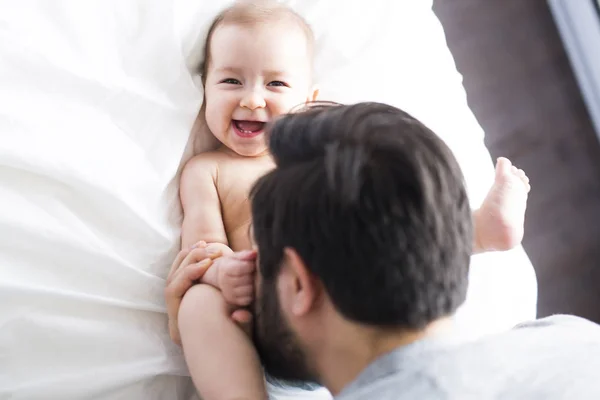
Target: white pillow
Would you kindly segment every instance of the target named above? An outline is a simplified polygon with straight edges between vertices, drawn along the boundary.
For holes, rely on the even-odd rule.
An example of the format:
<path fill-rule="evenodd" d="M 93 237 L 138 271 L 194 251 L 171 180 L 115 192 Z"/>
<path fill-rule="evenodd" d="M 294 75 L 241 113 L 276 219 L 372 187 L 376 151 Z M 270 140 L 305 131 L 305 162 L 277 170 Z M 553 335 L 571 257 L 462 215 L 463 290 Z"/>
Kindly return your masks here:
<path fill-rule="evenodd" d="M 194 393 L 180 351 L 168 338 L 162 293 L 168 265 L 177 249 L 178 228 L 169 223 L 165 191 L 175 172 L 202 98 L 185 64 L 193 58 L 191 48 L 214 15 L 231 1 L 106 0 L 70 1 L 71 0 L 0 2 L 0 243 L 0 398 L 23 399 L 186 399 Z M 339 101 L 378 100 L 401 106 L 422 119 L 450 143 L 464 166 L 475 204 L 480 201 L 493 177 L 481 130 L 466 105 L 464 93 L 438 23 L 430 8 L 431 2 L 421 0 L 350 2 L 304 0 L 292 2 L 313 23 L 319 43 L 318 70 L 324 97 Z M 474 260 L 470 298 L 458 318 L 470 333 L 503 329 L 534 315 L 536 288 L 532 268 L 521 249 L 511 253 Z"/>

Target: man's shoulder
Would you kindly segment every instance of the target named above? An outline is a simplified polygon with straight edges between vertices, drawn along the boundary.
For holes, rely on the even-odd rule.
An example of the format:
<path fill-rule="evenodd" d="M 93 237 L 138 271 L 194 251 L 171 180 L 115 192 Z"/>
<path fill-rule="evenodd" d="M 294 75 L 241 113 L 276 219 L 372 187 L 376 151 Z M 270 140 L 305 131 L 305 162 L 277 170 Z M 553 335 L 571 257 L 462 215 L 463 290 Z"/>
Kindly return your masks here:
<path fill-rule="evenodd" d="M 550 316 L 534 320 L 524 322 L 517 325 L 513 328 L 514 330 L 525 329 L 540 329 L 554 327 L 569 329 L 578 329 L 589 330 L 600 333 L 600 325 L 584 318 L 572 315 L 560 314 L 556 314 Z"/>
<path fill-rule="evenodd" d="M 412 349 L 400 349 L 377 361 L 343 392 L 338 400 L 350 400 L 367 398 L 388 399 L 433 398 L 437 399 L 452 398 L 495 398 L 502 393 L 514 393 L 520 396 L 525 393 L 542 393 L 548 388 L 553 388 L 558 394 L 568 390 L 599 390 L 594 379 L 589 379 L 590 373 L 595 375 L 600 363 L 600 325 L 583 318 L 569 315 L 555 315 L 522 323 L 511 330 L 473 340 L 464 341 L 459 338 L 426 341 Z M 571 376 L 583 379 L 576 387 L 566 387 L 564 380 L 556 379 L 557 376 L 567 377 Z M 464 374 L 468 374 L 473 380 L 464 381 Z M 564 365 L 572 365 L 569 371 L 564 371 Z"/>

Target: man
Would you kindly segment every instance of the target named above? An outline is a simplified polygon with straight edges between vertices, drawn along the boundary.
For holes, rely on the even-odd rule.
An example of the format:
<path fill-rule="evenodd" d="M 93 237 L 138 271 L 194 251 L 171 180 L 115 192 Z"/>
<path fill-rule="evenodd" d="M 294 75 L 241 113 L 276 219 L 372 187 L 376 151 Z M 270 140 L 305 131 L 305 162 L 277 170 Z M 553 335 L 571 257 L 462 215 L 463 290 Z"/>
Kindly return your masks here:
<path fill-rule="evenodd" d="M 315 381 L 327 387 L 337 399 L 600 399 L 600 326 L 576 317 L 556 316 L 522 325 L 506 333 L 466 342 L 452 334 L 452 316 L 465 299 L 472 242 L 472 218 L 460 168 L 447 146 L 423 124 L 401 110 L 383 104 L 363 103 L 350 106 L 322 107 L 282 118 L 273 126 L 269 145 L 277 167 L 257 182 L 252 193 L 253 240 L 258 250 L 253 338 L 266 371 L 278 379 Z M 166 295 L 174 324 L 183 294 L 211 263 L 201 247 L 182 255 L 174 265 Z M 179 314 L 186 359 L 195 358 L 193 342 L 194 316 L 201 308 L 201 299 L 195 298 L 193 287 L 184 298 Z M 255 252 L 244 252 L 214 261 L 244 263 L 250 268 L 254 263 Z"/>

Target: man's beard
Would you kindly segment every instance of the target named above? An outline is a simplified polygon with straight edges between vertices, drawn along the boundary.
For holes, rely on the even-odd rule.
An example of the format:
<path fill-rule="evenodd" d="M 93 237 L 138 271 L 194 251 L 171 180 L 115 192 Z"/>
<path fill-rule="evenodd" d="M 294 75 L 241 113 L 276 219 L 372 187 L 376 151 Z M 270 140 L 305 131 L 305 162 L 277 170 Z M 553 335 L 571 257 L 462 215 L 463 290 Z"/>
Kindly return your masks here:
<path fill-rule="evenodd" d="M 306 357 L 297 337 L 289 326 L 282 313 L 275 283 L 263 281 L 254 306 L 255 310 L 254 329 L 253 335 L 256 348 L 264 368 L 268 381 L 275 384 L 281 384 L 277 380 L 282 380 L 293 386 L 308 389 L 314 389 L 317 379 L 308 367 Z"/>

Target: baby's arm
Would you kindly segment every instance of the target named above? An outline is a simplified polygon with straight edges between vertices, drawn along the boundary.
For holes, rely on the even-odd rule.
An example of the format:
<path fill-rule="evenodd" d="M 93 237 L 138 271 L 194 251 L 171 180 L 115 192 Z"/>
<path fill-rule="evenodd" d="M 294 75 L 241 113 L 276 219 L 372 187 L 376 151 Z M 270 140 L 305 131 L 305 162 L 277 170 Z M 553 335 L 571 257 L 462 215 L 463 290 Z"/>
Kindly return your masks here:
<path fill-rule="evenodd" d="M 180 182 L 180 195 L 183 211 L 183 220 L 181 232 L 181 241 L 182 249 L 189 248 L 202 240 L 206 243 L 209 251 L 219 252 L 223 255 L 234 253 L 229 247 L 222 218 L 221 207 L 215 180 L 217 172 L 217 162 L 214 153 L 203 153 L 193 158 L 185 165 Z M 210 268 L 201 281 L 218 288 L 218 270 Z"/>
<path fill-rule="evenodd" d="M 211 399 L 238 399 L 263 400 L 268 398 L 259 359 L 250 339 L 232 319 L 228 302 L 227 292 L 231 291 L 244 306 L 251 302 L 253 293 L 252 280 L 255 263 L 255 254 L 216 258 L 200 281 L 209 285 L 193 285 L 183 297 L 178 314 L 179 328 L 186 362 L 193 380 L 202 398 Z M 222 219 L 221 206 L 215 182 L 217 163 L 210 152 L 196 157 L 185 164 L 180 183 L 180 194 L 184 216 L 182 227 L 182 248 L 188 248 L 202 240 L 215 249 L 231 252 Z"/>

